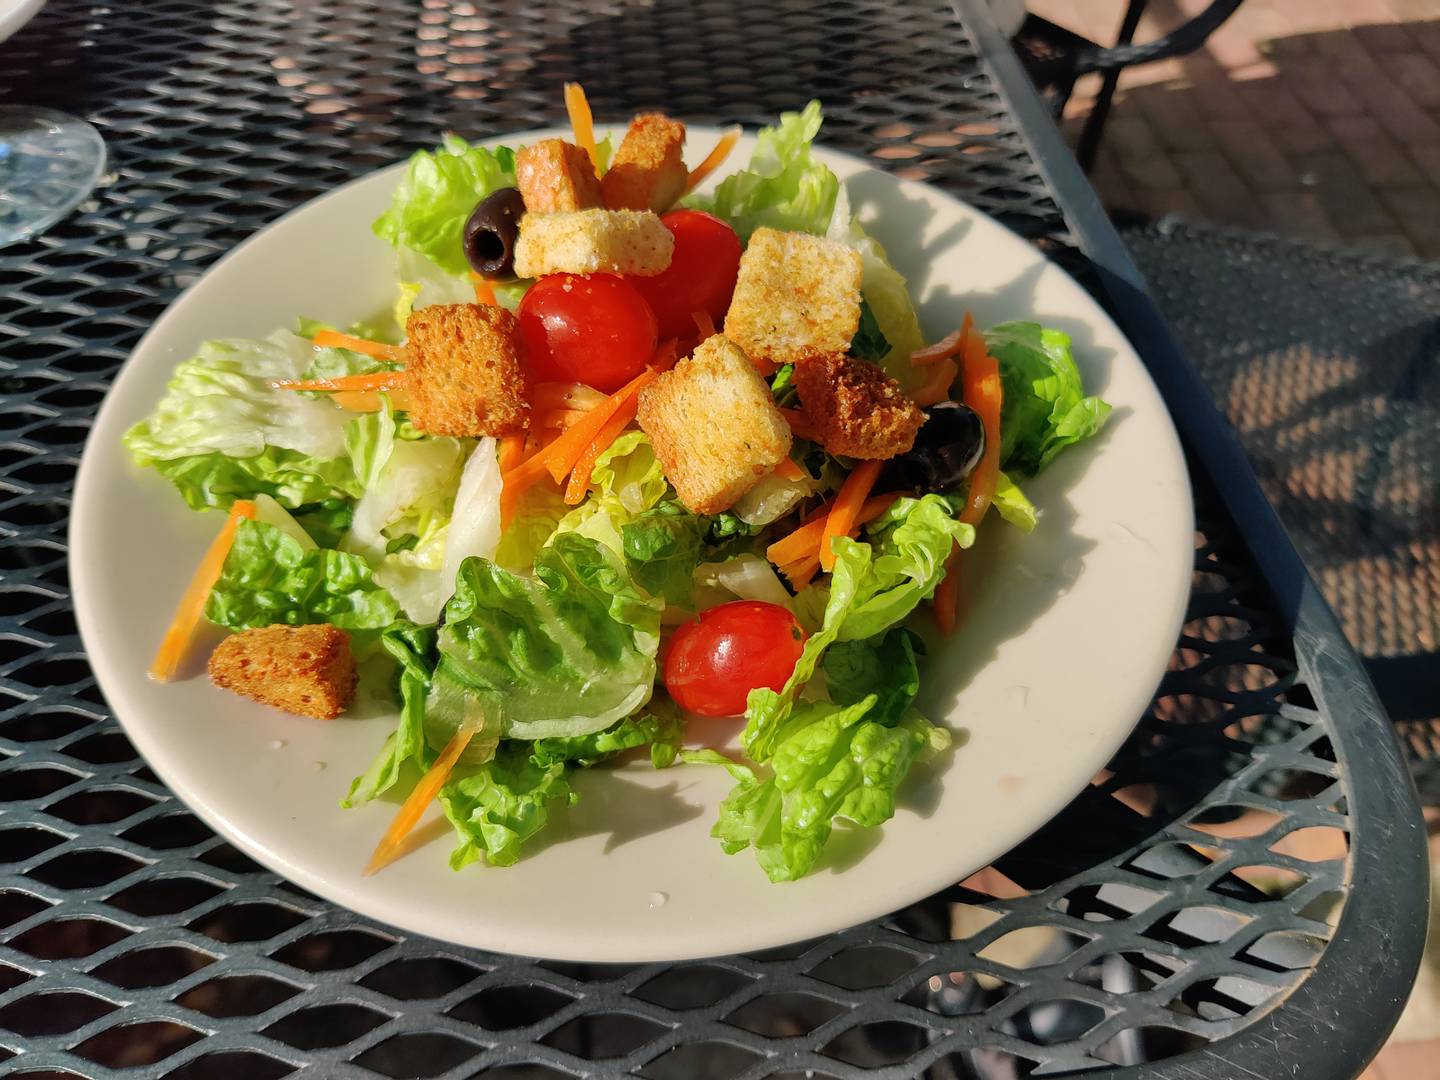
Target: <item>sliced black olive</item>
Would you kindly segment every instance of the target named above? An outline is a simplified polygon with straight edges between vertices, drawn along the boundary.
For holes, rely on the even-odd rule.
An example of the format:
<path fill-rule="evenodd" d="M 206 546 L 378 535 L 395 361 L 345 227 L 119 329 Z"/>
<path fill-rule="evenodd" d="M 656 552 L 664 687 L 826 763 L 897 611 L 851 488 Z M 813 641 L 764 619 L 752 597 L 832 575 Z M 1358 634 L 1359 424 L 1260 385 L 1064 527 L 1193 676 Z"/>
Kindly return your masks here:
<path fill-rule="evenodd" d="M 947 492 L 959 488 L 978 463 L 984 451 L 985 437 L 983 423 L 973 409 L 959 402 L 942 402 L 926 409 L 927 419 L 918 432 L 912 449 L 888 462 L 880 481 L 892 489 L 912 489 L 924 492 Z"/>
<path fill-rule="evenodd" d="M 479 203 L 466 222 L 463 233 L 463 245 L 468 262 L 476 272 L 488 277 L 510 276 L 513 271 L 514 248 L 518 236 L 519 220 L 525 211 L 523 200 L 516 188 L 502 188 L 492 193 Z"/>

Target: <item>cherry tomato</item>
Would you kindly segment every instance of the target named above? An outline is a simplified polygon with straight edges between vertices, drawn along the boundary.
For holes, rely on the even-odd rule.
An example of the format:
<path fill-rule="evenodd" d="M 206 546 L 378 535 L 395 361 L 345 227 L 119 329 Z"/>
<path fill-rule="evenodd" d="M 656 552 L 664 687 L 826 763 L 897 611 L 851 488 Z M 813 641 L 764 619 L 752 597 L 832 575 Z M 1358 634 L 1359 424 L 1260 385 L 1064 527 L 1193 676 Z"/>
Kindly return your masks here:
<path fill-rule="evenodd" d="M 793 671 L 804 645 L 805 634 L 793 615 L 785 608 L 768 602 L 741 600 L 716 606 L 703 612 L 697 621 L 683 625 L 672 638 L 664 660 L 664 682 L 669 693 L 683 709 L 705 716 L 730 716 L 744 713 L 749 690 L 763 686 L 779 691 Z"/>
<path fill-rule="evenodd" d="M 579 381 L 608 394 L 620 389 L 652 359 L 657 345 L 657 318 L 642 295 L 626 279 L 602 274 L 583 276 L 559 274 L 541 278 L 525 293 L 517 312 L 527 368 L 533 381 Z"/>
<path fill-rule="evenodd" d="M 664 214 L 661 219 L 676 240 L 671 264 L 658 276 L 629 278 L 649 303 L 657 316 L 661 338 L 690 338 L 695 334 L 694 311 L 705 311 L 718 326 L 729 306 L 736 282 L 741 254 L 740 239 L 729 225 L 710 214 L 694 210 L 676 210 Z"/>

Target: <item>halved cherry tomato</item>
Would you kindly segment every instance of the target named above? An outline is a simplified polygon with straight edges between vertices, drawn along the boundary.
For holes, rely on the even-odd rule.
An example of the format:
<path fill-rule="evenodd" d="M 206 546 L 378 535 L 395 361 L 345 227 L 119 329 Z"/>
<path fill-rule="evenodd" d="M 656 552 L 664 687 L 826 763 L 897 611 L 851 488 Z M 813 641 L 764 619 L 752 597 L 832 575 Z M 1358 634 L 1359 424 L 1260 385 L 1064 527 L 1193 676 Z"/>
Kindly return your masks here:
<path fill-rule="evenodd" d="M 803 648 L 806 635 L 791 612 L 778 605 L 760 601 L 739 600 L 707 609 L 697 621 L 680 626 L 671 640 L 663 664 L 665 686 L 680 707 L 699 715 L 719 717 L 743 714 L 749 691 L 762 686 L 779 691 L 792 673 Z"/>
<path fill-rule="evenodd" d="M 542 277 L 527 291 L 518 308 L 519 329 L 525 353 L 525 361 L 532 383 L 579 381 L 605 393 L 613 393 L 641 371 L 654 354 L 658 340 L 656 318 L 648 303 L 632 284 L 617 276 L 600 274 L 585 276 L 559 274 Z"/>
<path fill-rule="evenodd" d="M 671 264 L 658 276 L 629 278 L 649 303 L 657 316 L 661 337 L 693 338 L 695 325 L 691 314 L 705 311 L 718 326 L 729 306 L 736 282 L 741 254 L 740 239 L 729 225 L 710 214 L 694 210 L 676 210 L 664 214 L 661 219 L 676 240 Z"/>

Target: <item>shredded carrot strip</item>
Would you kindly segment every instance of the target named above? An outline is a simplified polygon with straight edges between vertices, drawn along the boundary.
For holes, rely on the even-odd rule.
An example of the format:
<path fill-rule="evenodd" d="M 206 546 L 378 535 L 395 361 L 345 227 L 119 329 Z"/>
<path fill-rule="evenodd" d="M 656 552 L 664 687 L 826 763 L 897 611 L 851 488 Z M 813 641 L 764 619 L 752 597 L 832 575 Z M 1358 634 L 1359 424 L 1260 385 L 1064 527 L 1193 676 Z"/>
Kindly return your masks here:
<path fill-rule="evenodd" d="M 816 434 L 808 416 L 799 408 L 783 408 L 779 410 L 795 436 L 812 441 L 816 441 Z"/>
<path fill-rule="evenodd" d="M 810 479 L 809 474 L 791 458 L 787 457 L 782 459 L 773 471 L 782 478 L 797 481 Z"/>
<path fill-rule="evenodd" d="M 272 384 L 275 388 L 299 391 L 335 392 L 340 391 L 370 391 L 391 390 L 405 385 L 406 377 L 404 369 L 319 379 L 278 381 Z"/>
<path fill-rule="evenodd" d="M 801 561 L 810 556 L 817 556 L 825 525 L 833 511 L 833 504 L 829 507 L 821 506 L 819 516 L 813 517 L 793 532 L 771 544 L 766 551 L 768 561 L 780 566 Z M 898 491 L 873 496 L 866 501 L 854 519 L 852 528 L 856 529 L 883 514 L 902 495 Z"/>
<path fill-rule="evenodd" d="M 533 407 L 541 413 L 561 408 L 568 409 L 587 410 L 606 400 L 606 395 L 585 384 L 578 382 L 548 382 L 535 384 L 532 388 L 531 397 Z"/>
<path fill-rule="evenodd" d="M 738 127 L 729 129 L 721 136 L 716 145 L 710 152 L 694 169 L 689 172 L 685 188 L 686 192 L 692 191 L 709 175 L 722 165 L 738 141 L 741 131 Z"/>
<path fill-rule="evenodd" d="M 856 518 L 879 476 L 883 463 L 877 460 L 869 460 L 859 463 L 846 478 L 838 492 L 830 513 L 825 520 L 820 544 L 819 557 L 821 567 L 827 571 L 834 568 L 835 555 L 832 549 L 832 542 L 837 536 L 850 536 Z"/>
<path fill-rule="evenodd" d="M 586 152 L 598 179 L 600 172 L 591 109 L 582 86 L 578 83 L 565 83 L 564 88 L 564 99 L 572 128 L 576 145 Z"/>
<path fill-rule="evenodd" d="M 635 417 L 638 407 L 638 397 L 632 397 L 617 410 L 600 430 L 582 453 L 571 472 L 564 496 L 567 505 L 577 505 L 583 501 L 588 490 L 592 473 L 597 457 L 610 447 Z"/>
<path fill-rule="evenodd" d="M 363 872 L 364 876 L 372 875 L 393 861 L 398 856 L 402 842 L 418 822 L 425 810 L 440 792 L 459 758 L 478 730 L 477 726 L 468 725 L 461 727 L 449 741 L 434 764 L 424 775 L 402 805 L 382 836 Z"/>
<path fill-rule="evenodd" d="M 503 475 L 502 494 L 502 530 L 508 525 L 507 508 L 512 516 L 520 495 L 548 473 L 556 483 L 563 483 L 590 444 L 615 414 L 659 374 L 648 367 L 624 387 L 591 410 L 552 442 Z"/>
<path fill-rule="evenodd" d="M 379 412 L 382 407 L 381 391 L 340 391 L 332 394 L 330 400 L 343 409 L 356 412 Z M 393 390 L 386 392 L 392 408 L 398 411 L 410 411 L 412 403 L 409 394 L 404 390 Z"/>
<path fill-rule="evenodd" d="M 960 577 L 962 569 L 961 549 L 956 545 L 946 560 L 944 576 L 933 594 L 932 603 L 938 625 L 943 634 L 948 635 L 954 631 L 958 618 L 960 583 Z"/>
<path fill-rule="evenodd" d="M 699 332 L 702 341 L 714 336 L 717 332 L 713 319 L 707 311 L 697 310 L 692 313 L 692 318 Z"/>
<path fill-rule="evenodd" d="M 1003 388 L 996 359 L 988 355 L 982 334 L 972 329 L 967 339 L 962 380 L 964 401 L 980 416 L 985 432 L 985 447 L 980 461 L 971 475 L 969 491 L 969 501 L 959 520 L 969 524 L 978 524 L 990 506 L 998 478 L 1001 440 L 1000 421 L 1003 398 Z"/>
<path fill-rule="evenodd" d="M 238 500 L 233 503 L 224 525 L 202 558 L 179 604 L 149 670 L 150 676 L 160 682 L 167 682 L 174 679 L 189 650 L 204 613 L 205 604 L 222 571 L 241 519 L 254 519 L 256 512 L 255 504 L 248 500 Z"/>
<path fill-rule="evenodd" d="M 502 437 L 499 441 L 497 452 L 497 461 L 502 474 L 518 465 L 523 457 L 526 437 L 524 432 Z"/>
<path fill-rule="evenodd" d="M 321 330 L 312 337 L 312 344 L 318 347 L 331 347 L 342 348 L 379 359 L 396 362 L 403 362 L 405 358 L 405 351 L 403 347 L 373 341 L 329 330 Z"/>
<path fill-rule="evenodd" d="M 793 587 L 798 591 L 808 586 L 820 568 L 819 555 L 812 555 L 793 563 L 780 567 L 781 572 L 789 579 Z"/>
<path fill-rule="evenodd" d="M 963 356 L 962 383 L 964 402 L 977 412 L 984 428 L 986 441 L 981 460 L 971 474 L 969 499 L 959 518 L 960 522 L 975 525 L 983 519 L 992 501 L 999 470 L 1000 436 L 1000 418 L 1003 401 L 1003 387 L 996 359 L 988 354 L 982 333 L 974 329 L 967 316 Z M 962 587 L 963 554 L 957 545 L 947 560 L 945 577 L 937 587 L 932 601 L 938 625 L 944 634 L 952 633 L 957 623 Z"/>
<path fill-rule="evenodd" d="M 469 275 L 473 285 L 477 303 L 482 306 L 499 306 L 492 283 L 482 275 L 472 270 Z"/>
<path fill-rule="evenodd" d="M 912 364 L 923 366 L 953 357 L 961 351 L 965 338 L 966 332 L 963 328 L 953 332 L 934 344 L 911 353 L 910 360 Z"/>

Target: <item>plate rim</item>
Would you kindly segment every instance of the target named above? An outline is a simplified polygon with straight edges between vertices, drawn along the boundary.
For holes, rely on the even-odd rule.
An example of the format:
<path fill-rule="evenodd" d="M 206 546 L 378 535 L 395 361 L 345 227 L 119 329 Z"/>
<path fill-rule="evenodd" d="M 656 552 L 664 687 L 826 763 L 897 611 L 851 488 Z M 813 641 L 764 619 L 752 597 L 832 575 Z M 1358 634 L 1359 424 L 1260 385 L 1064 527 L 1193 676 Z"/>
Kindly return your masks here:
<path fill-rule="evenodd" d="M 210 266 L 176 296 L 145 332 L 115 374 L 82 449 L 67 534 L 67 569 L 77 624 L 85 656 L 114 717 L 141 756 L 182 804 L 221 836 L 261 864 L 329 902 L 405 934 L 418 934 L 470 948 L 567 961 L 609 963 L 677 962 L 767 949 L 836 933 L 891 913 L 960 880 L 954 872 L 915 874 L 904 885 L 877 891 L 870 904 L 854 906 L 843 919 L 821 918 L 803 937 L 790 932 L 767 936 L 761 927 L 738 946 L 653 950 L 611 948 L 603 934 L 594 934 L 580 949 L 572 935 L 555 951 L 519 951 L 504 944 L 505 927 L 463 939 L 434 927 L 419 926 L 394 917 L 386 904 L 368 905 L 365 892 L 279 855 L 211 805 L 180 768 L 170 769 L 164 746 L 143 720 L 127 719 L 127 714 L 144 710 L 119 704 L 128 695 L 92 643 L 100 639 L 94 611 L 85 597 L 95 557 L 80 557 L 90 546 L 85 525 L 102 453 L 97 437 L 116 422 L 107 422 L 118 383 L 194 291 L 221 268 L 285 224 L 356 187 L 405 170 L 404 159 L 354 177 L 330 191 L 297 205 L 264 225 Z M 1155 681 L 1131 679 L 1127 713 L 1135 719 L 1091 755 L 1097 772 L 1133 732 L 1164 673 L 1166 663 L 1185 620 L 1194 547 L 1187 548 L 1174 595 L 1169 598 L 1174 615 L 1165 654 L 1153 666 Z M 814 148 L 825 156 L 846 160 L 859 172 L 878 172 L 904 189 L 923 188 L 993 226 L 1007 244 L 1023 249 L 1031 263 L 1050 263 L 1043 253 L 996 218 L 934 183 L 903 179 L 854 154 L 817 142 Z M 1175 453 L 1185 497 L 1180 502 L 1188 516 L 1182 534 L 1193 535 L 1193 493 L 1174 421 L 1138 351 L 1094 297 L 1061 268 L 1055 267 L 1084 298 L 1094 325 L 1108 328 L 1130 350 L 1161 411 Z M 1048 823 L 1083 790 L 1060 784 L 1020 835 L 976 848 L 990 852 L 975 869 L 982 868 Z M 562 135 L 568 129 L 549 127 L 478 138 L 476 144 L 488 145 Z M 693 135 L 718 135 L 722 128 L 699 124 L 686 126 Z M 706 182 L 711 185 L 730 172 L 723 169 Z M 746 128 L 743 135 L 753 139 L 757 129 Z"/>

